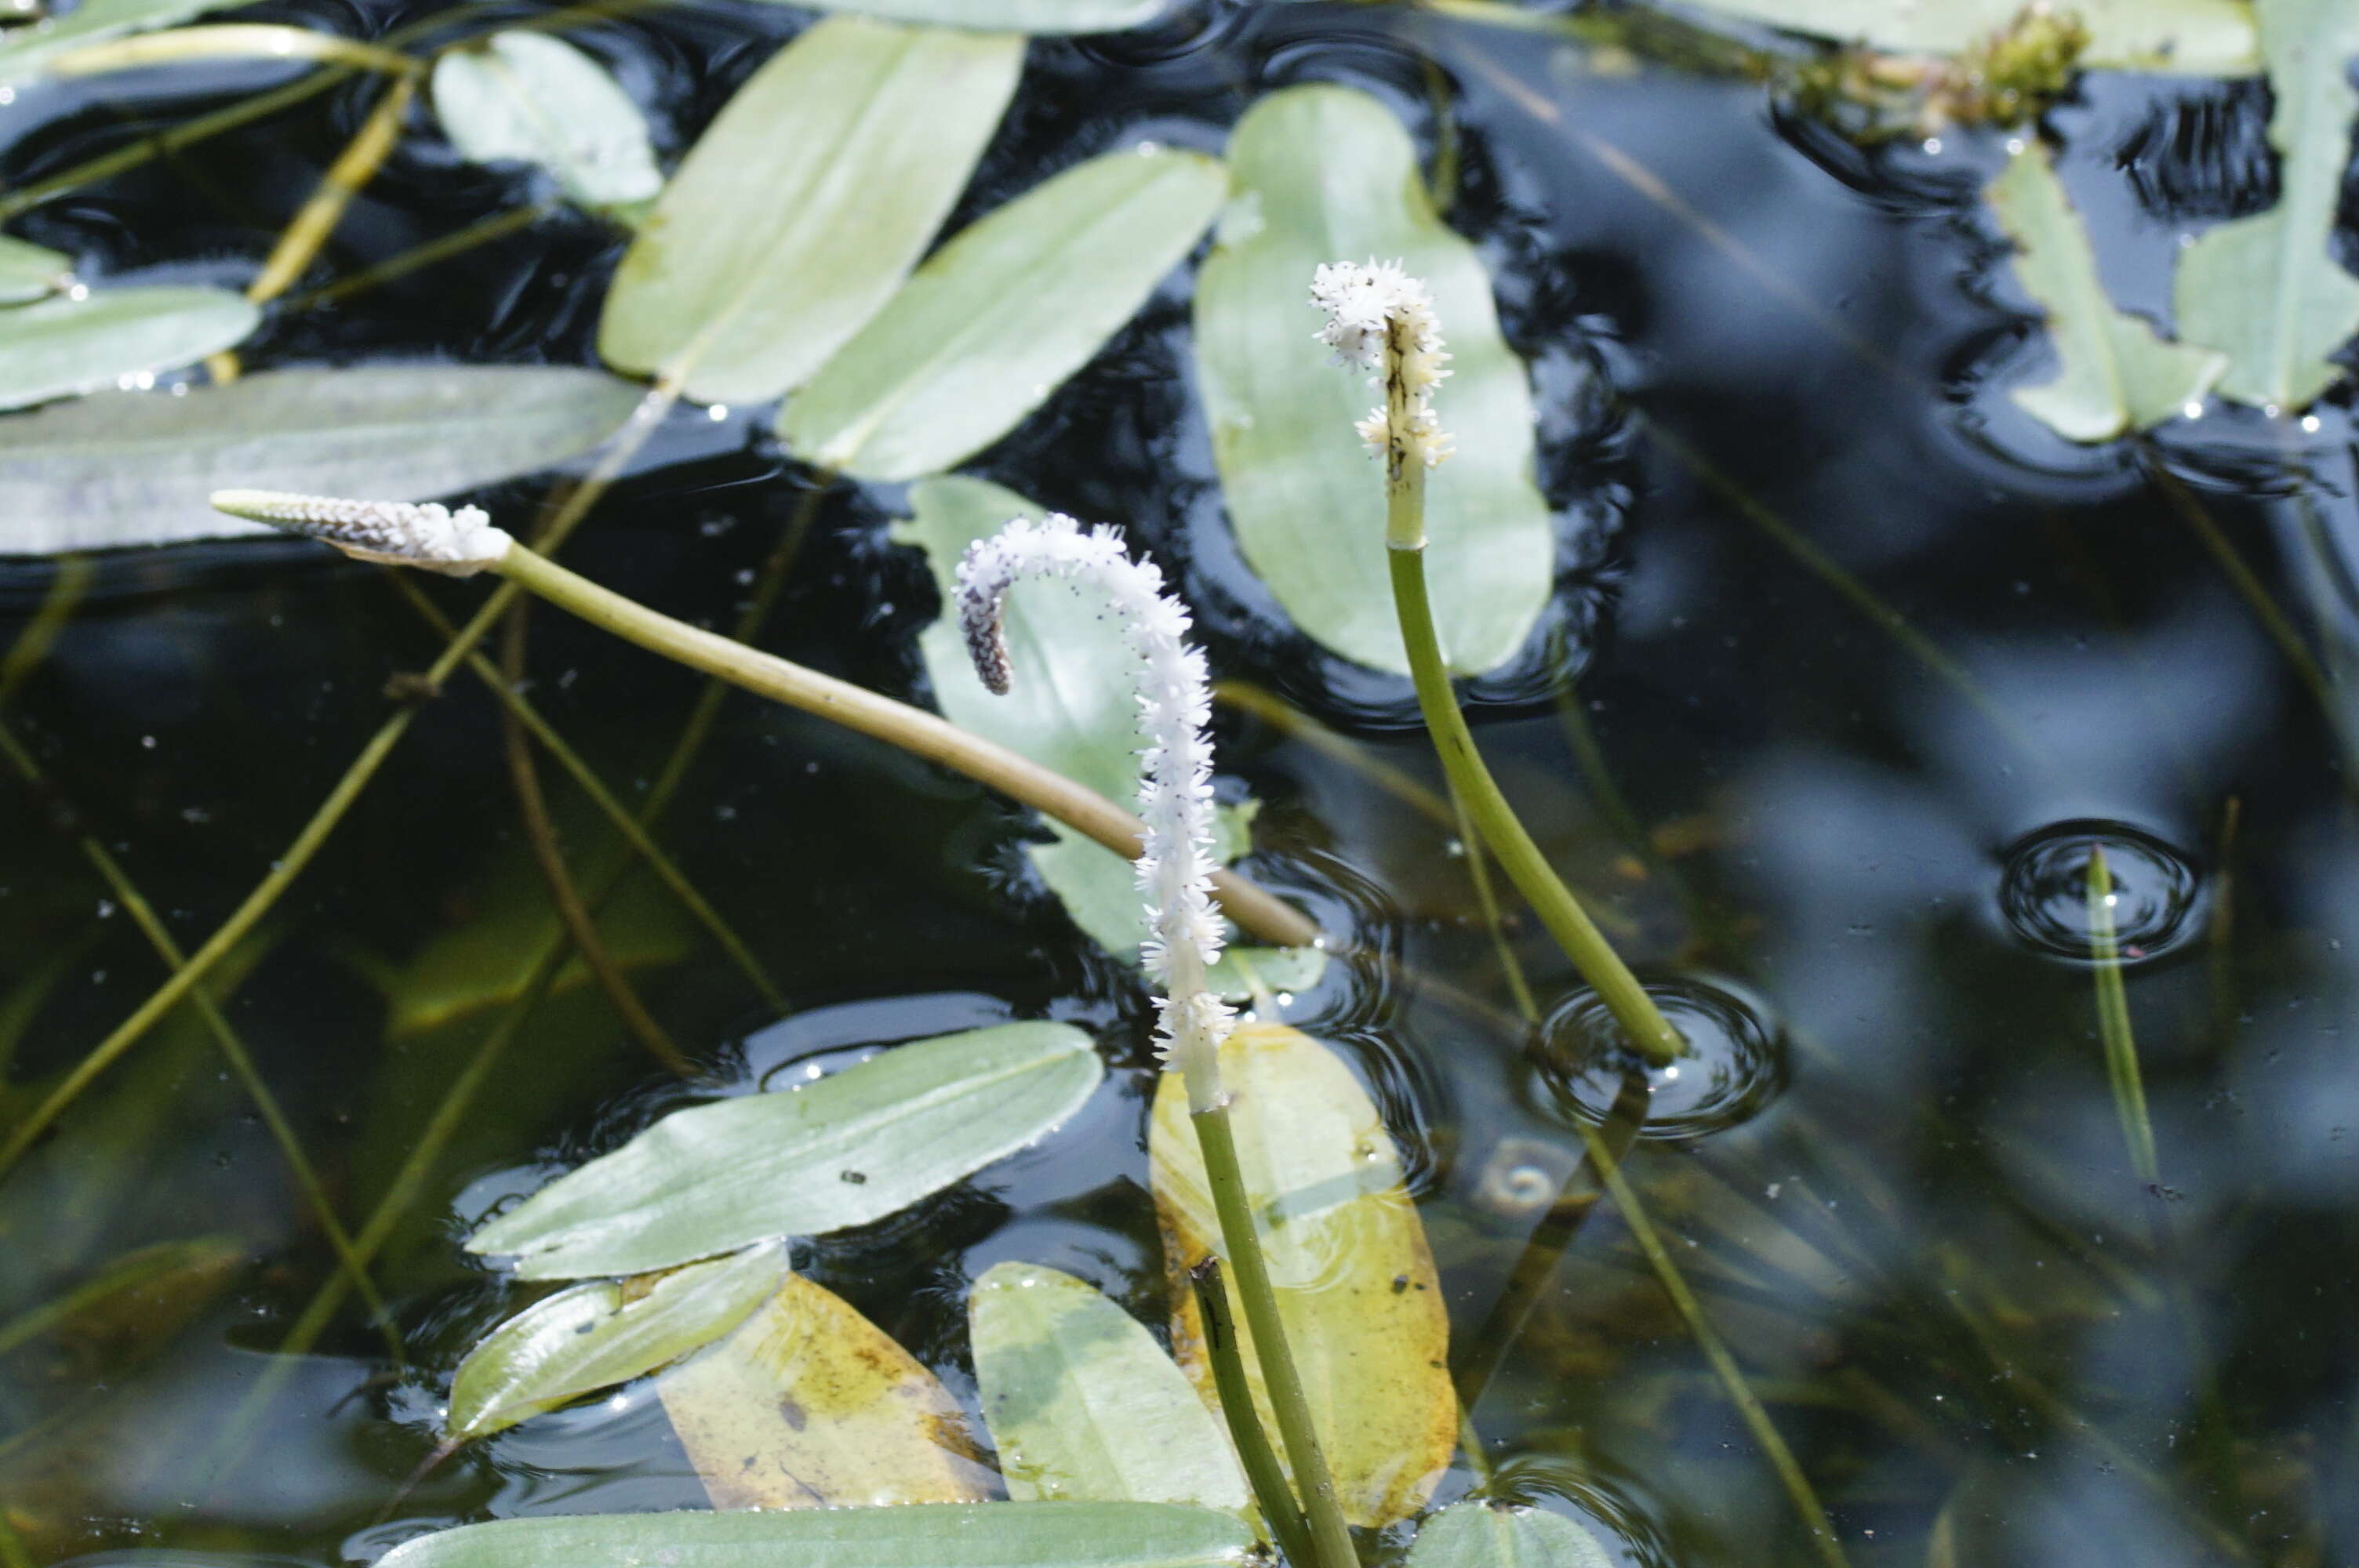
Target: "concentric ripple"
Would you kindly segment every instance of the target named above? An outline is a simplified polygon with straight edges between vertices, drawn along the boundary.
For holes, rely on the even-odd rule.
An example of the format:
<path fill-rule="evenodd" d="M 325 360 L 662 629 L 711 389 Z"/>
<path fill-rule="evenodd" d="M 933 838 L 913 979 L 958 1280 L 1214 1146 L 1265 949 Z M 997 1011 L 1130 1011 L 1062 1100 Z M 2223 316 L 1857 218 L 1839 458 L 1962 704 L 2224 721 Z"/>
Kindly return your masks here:
<path fill-rule="evenodd" d="M 1584 989 L 1567 998 L 1543 1022 L 1532 1053 L 1534 1098 L 1541 1109 L 1569 1121 L 1602 1126 L 1630 1074 L 1643 1076 L 1652 1096 L 1641 1137 L 1664 1141 L 1690 1141 L 1744 1123 L 1775 1098 L 1786 1076 L 1786 1046 L 1761 1000 L 1730 982 L 1688 978 L 1648 985 L 1649 994 L 1689 1044 L 1689 1054 L 1668 1065 L 1653 1066 L 1636 1051 L 1595 991 Z"/>

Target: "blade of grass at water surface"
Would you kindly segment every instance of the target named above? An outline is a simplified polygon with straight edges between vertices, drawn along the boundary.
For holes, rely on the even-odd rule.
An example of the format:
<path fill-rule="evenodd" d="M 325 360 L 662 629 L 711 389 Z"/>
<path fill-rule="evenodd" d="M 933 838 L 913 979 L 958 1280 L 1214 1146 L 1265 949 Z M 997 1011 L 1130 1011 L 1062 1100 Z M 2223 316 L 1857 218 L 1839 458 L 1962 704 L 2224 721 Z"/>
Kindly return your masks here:
<path fill-rule="evenodd" d="M 549 173 L 568 199 L 591 211 L 628 207 L 653 200 L 663 188 L 643 114 L 603 65 L 572 45 L 536 32 L 511 29 L 494 34 L 476 47 L 450 50 L 435 63 L 430 90 L 435 114 L 462 156 L 477 164 L 512 160 L 535 165 Z"/>
<path fill-rule="evenodd" d="M 1431 1493 L 1456 1444 L 1457 1407 L 1446 1368 L 1448 1325 L 1435 1267 L 1392 1141 L 1368 1097 L 1332 1050 L 1299 1032 L 1272 1024 L 1243 1024 L 1221 1048 L 1232 1123 L 1286 1330 L 1346 1518 L 1354 1525 L 1375 1526 L 1411 1517 Z M 1176 1357 L 1209 1400 L 1215 1396 L 1187 1271 L 1218 1249 L 1220 1230 L 1180 1079 L 1165 1074 L 1158 1090 L 1149 1131 L 1150 1174 L 1172 1290 Z M 1264 1430 L 1278 1430 L 1251 1349 L 1245 1357 Z"/>
<path fill-rule="evenodd" d="M 129 384 L 133 378 L 182 367 L 245 340 L 261 319 L 257 308 L 234 292 L 208 287 L 135 286 L 57 297 L 0 311 L 0 411 Z"/>
<path fill-rule="evenodd" d="M 541 1279 L 627 1274 L 660 1269 L 780 1236 L 820 1234 L 875 1221 L 951 1184 L 1037 1139 L 1074 1112 L 1098 1084 L 1103 1070 L 1087 1035 L 1069 1025 L 1027 1022 L 901 1045 L 797 1089 L 745 1096 L 674 1113 L 614 1152 L 560 1179 L 472 1237 L 466 1247 L 480 1254 L 516 1254 L 520 1276 Z"/>
<path fill-rule="evenodd" d="M 1357 378 L 1336 372 L 1314 348 L 1307 287 L 1318 265 L 1341 258 L 1397 260 L 1429 285 L 1451 335 L 1450 419 L 1460 445 L 1430 502 L 1435 608 L 1451 671 L 1475 676 L 1511 659 L 1527 640 L 1550 592 L 1554 536 L 1548 507 L 1534 483 L 1534 411 L 1526 368 L 1501 339 L 1489 276 L 1473 246 L 1440 222 L 1426 195 L 1410 136 L 1379 99 L 1353 89 L 1318 84 L 1286 89 L 1261 99 L 1238 124 L 1231 141 L 1232 198 L 1200 276 L 1195 309 L 1197 370 L 1230 516 L 1245 559 L 1302 632 L 1338 654 L 1377 668 L 1405 674 L 1408 666 L 1393 611 L 1386 557 L 1382 488 L 1365 448 L 1352 428 L 1374 395 Z"/>
<path fill-rule="evenodd" d="M 0 85 L 14 85 L 41 74 L 58 56 L 84 46 L 129 34 L 169 27 L 211 11 L 234 8 L 242 0 L 87 0 L 66 16 L 0 33 Z"/>
<path fill-rule="evenodd" d="M 716 1509 L 819 1509 L 979 1500 L 989 1494 L 992 1478 L 968 1433 L 963 1410 L 930 1371 L 841 1298 L 801 1276 L 788 1275 L 777 1291 L 731 1335 L 659 1379 L 657 1387 L 669 1418 Z"/>
<path fill-rule="evenodd" d="M 2079 59 L 2082 65 L 2195 75 L 2234 75 L 2251 71 L 2258 61 L 2251 13 L 2236 0 L 2075 0 L 2054 10 L 2080 17 L 2091 37 Z M 1939 0 L 1935 3 L 1887 0 L 1693 0 L 1702 9 L 1844 43 L 1864 43 L 1884 50 L 1947 55 L 1971 50 L 2016 25 L 2027 9 L 2020 0 Z"/>
<path fill-rule="evenodd" d="M 332 32 L 275 23 L 225 23 L 185 27 L 81 45 L 49 59 L 47 70 L 58 77 L 78 77 L 200 61 L 237 60 L 309 61 L 349 65 L 403 75 L 419 69 L 414 58 Z"/>
<path fill-rule="evenodd" d="M 383 1568 L 582 1568 L 583 1563 L 660 1562 L 668 1568 L 777 1568 L 791 1563 L 824 1563 L 828 1568 L 1232 1568 L 1244 1563 L 1254 1541 L 1250 1531 L 1230 1515 L 1172 1504 L 996 1502 L 786 1512 L 687 1512 L 515 1519 L 463 1527 L 408 1540 L 379 1560 Z"/>
<path fill-rule="evenodd" d="M 899 22 L 974 29 L 1000 30 L 1042 35 L 1083 34 L 1121 30 L 1152 20 L 1170 4 L 1170 0 L 773 0 L 777 3 L 811 4 L 817 9 L 853 13 Z"/>
<path fill-rule="evenodd" d="M 5 235 L 0 235 L 0 307 L 11 307 L 28 303 L 61 290 L 71 281 L 72 259 L 60 253 Z"/>
<path fill-rule="evenodd" d="M 821 468 L 872 480 L 904 481 L 948 470 L 1005 435 L 1093 357 L 1195 245 L 1220 203 L 1227 180 L 1219 161 L 1193 152 L 1143 146 L 1108 153 L 1064 171 L 970 225 L 924 263 L 877 316 L 839 351 L 785 406 L 778 427 L 797 454 Z"/>
<path fill-rule="evenodd" d="M 505 1322 L 470 1351 L 453 1377 L 444 1432 L 459 1442 L 483 1437 L 585 1394 L 658 1368 L 732 1331 L 780 1286 L 787 1268 L 783 1243 L 766 1243 L 740 1254 L 687 1267 L 655 1281 L 635 1297 L 625 1285 L 598 1281 L 561 1291 Z"/>
<path fill-rule="evenodd" d="M 811 26 L 741 87 L 675 174 L 616 272 L 600 322 L 599 352 L 618 370 L 670 376 L 698 403 L 764 403 L 801 384 L 887 302 L 949 212 L 1011 97 L 1025 52 L 1021 36 L 907 27 L 841 16 Z"/>
<path fill-rule="evenodd" d="M 583 453 L 621 427 L 639 401 L 639 388 L 593 370 L 523 366 L 386 366 L 270 371 L 217 387 L 192 387 L 184 395 L 107 393 L 0 421 L 0 490 L 10 503 L 0 529 L 0 554 L 38 554 L 267 532 L 223 516 L 208 504 L 211 492 L 232 483 L 309 492 L 424 501 L 550 468 Z"/>
<path fill-rule="evenodd" d="M 1539 1509 L 1467 1500 L 1451 1505 L 1424 1521 L 1407 1557 L 1407 1568 L 1610 1568 L 1613 1562 L 1591 1533 L 1569 1519 Z"/>
<path fill-rule="evenodd" d="M 1245 1483 L 1223 1432 L 1193 1386 L 1140 1324 L 1086 1282 L 1050 1268 L 1003 1261 L 975 1280 L 969 1304 L 971 1340 L 980 1399 L 1008 1494 L 1017 1499 L 1158 1501 L 1200 1504 L 1253 1520 Z"/>

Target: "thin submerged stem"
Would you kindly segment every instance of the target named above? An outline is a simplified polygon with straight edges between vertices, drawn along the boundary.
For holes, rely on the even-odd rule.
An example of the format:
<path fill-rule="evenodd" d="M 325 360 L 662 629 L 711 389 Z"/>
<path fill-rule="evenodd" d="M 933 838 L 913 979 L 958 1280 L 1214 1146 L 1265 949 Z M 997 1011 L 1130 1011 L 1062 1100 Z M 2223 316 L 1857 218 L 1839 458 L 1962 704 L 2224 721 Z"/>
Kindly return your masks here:
<path fill-rule="evenodd" d="M 1190 1271 L 1190 1280 L 1201 1315 L 1203 1338 L 1221 1411 L 1249 1486 L 1275 1542 L 1289 1563 L 1309 1564 L 1317 1560 L 1309 1527 L 1276 1454 L 1257 1420 L 1241 1342 L 1218 1258 L 1209 1254 Z"/>

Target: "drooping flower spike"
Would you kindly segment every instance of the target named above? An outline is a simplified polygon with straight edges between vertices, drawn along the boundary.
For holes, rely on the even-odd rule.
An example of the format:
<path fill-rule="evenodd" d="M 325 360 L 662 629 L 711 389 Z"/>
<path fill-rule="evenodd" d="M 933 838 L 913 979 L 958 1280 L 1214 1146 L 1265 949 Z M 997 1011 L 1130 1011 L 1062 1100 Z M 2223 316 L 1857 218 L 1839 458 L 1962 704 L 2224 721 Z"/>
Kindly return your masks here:
<path fill-rule="evenodd" d="M 218 511 L 322 540 L 358 559 L 429 568 L 455 576 L 468 576 L 497 563 L 514 542 L 510 535 L 494 525 L 482 509 L 467 505 L 454 513 L 441 505 L 354 500 L 255 490 L 223 490 L 212 493 L 210 503 Z"/>
<path fill-rule="evenodd" d="M 1398 482 L 1410 469 L 1434 468 L 1452 453 L 1451 438 L 1440 427 L 1431 404 L 1434 390 L 1451 373 L 1430 294 L 1422 282 L 1407 275 L 1397 263 L 1371 262 L 1364 266 L 1347 262 L 1321 265 L 1311 284 L 1311 303 L 1329 317 L 1315 337 L 1331 349 L 1336 364 L 1372 372 L 1372 383 L 1384 390 L 1385 401 L 1354 427 L 1375 454 L 1386 459 L 1388 481 Z"/>
<path fill-rule="evenodd" d="M 1103 593 L 1111 603 L 1139 661 L 1138 692 L 1142 772 L 1137 806 L 1147 831 L 1136 868 L 1150 925 L 1141 955 L 1150 979 L 1160 985 L 1158 1049 L 1166 1061 L 1186 1064 L 1197 1051 L 1209 1056 L 1234 1024 L 1233 1011 L 1208 989 L 1207 974 L 1223 946 L 1223 929 L 1212 900 L 1214 809 L 1208 669 L 1202 654 L 1183 641 L 1192 622 L 1185 606 L 1164 591 L 1163 575 L 1152 563 L 1129 557 L 1118 531 L 1103 525 L 1084 531 L 1072 518 L 1055 514 L 1040 522 L 1015 519 L 998 535 L 971 544 L 958 569 L 958 611 L 971 656 L 984 683 L 996 694 L 1008 691 L 1011 670 L 1002 628 L 1005 595 L 1017 579 L 1029 576 L 1061 578 Z"/>

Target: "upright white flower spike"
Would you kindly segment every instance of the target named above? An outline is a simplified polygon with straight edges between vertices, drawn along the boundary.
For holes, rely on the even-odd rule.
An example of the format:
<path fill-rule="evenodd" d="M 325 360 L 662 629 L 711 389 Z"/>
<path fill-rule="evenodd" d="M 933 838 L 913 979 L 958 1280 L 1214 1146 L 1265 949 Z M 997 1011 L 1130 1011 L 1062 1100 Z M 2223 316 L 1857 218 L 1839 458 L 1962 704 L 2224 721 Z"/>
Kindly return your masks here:
<path fill-rule="evenodd" d="M 998 535 L 972 543 L 958 568 L 958 611 L 970 653 L 986 687 L 1006 693 L 1011 673 L 1002 626 L 1004 598 L 1015 581 L 1027 576 L 1063 578 L 1101 591 L 1110 601 L 1140 663 L 1137 687 L 1142 768 L 1137 806 L 1147 832 L 1136 870 L 1151 925 L 1141 954 L 1149 977 L 1161 986 L 1158 1049 L 1168 1063 L 1206 1062 L 1233 1025 L 1233 1011 L 1207 989 L 1207 972 L 1219 957 L 1224 936 L 1212 901 L 1213 826 L 1209 676 L 1203 654 L 1183 642 L 1192 622 L 1185 606 L 1165 592 L 1162 573 L 1151 563 L 1128 557 L 1118 531 L 1103 525 L 1084 531 L 1073 518 L 1056 514 L 1038 523 L 1016 518 Z"/>
<path fill-rule="evenodd" d="M 469 505 L 454 513 L 441 505 L 352 500 L 264 491 L 229 490 L 214 492 L 209 499 L 216 510 L 328 542 L 357 559 L 419 568 L 464 577 L 497 564 L 514 542 L 510 535 L 492 524 L 484 510 Z"/>
<path fill-rule="evenodd" d="M 1343 261 L 1320 265 L 1311 285 L 1311 303 L 1329 317 L 1315 337 L 1333 351 L 1334 363 L 1372 372 L 1372 383 L 1385 390 L 1385 401 L 1354 427 L 1375 454 L 1386 459 L 1388 484 L 1398 486 L 1411 474 L 1438 465 L 1452 453 L 1451 439 L 1441 428 L 1430 404 L 1435 387 L 1451 373 L 1442 368 L 1448 359 L 1430 293 L 1423 282 L 1407 275 L 1399 264 L 1371 262 L 1365 266 Z"/>

